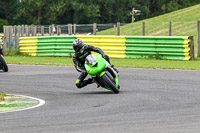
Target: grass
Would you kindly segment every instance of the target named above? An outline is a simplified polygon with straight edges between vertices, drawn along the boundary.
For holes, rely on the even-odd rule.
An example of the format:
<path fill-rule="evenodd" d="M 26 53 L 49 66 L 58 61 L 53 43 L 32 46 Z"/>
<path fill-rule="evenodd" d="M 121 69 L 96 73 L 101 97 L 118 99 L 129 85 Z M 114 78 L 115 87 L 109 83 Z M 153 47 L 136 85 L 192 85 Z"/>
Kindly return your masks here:
<path fill-rule="evenodd" d="M 195 50 L 196 52 L 197 50 L 197 21 L 200 20 L 200 12 L 196 12 L 200 10 L 200 4 L 199 4 L 197 5 L 179 10 L 169 13 L 155 17 L 147 19 L 133 23 L 128 24 L 120 27 L 120 35 L 129 36 L 141 36 L 142 34 L 142 22 L 145 22 L 145 35 L 148 36 L 168 36 L 168 31 L 169 31 L 168 27 L 169 25 L 169 21 L 173 22 L 172 23 L 172 36 L 194 36 Z M 110 29 L 98 32 L 97 31 L 97 35 L 117 35 L 117 28 L 112 28 Z"/>
<path fill-rule="evenodd" d="M 142 68 L 167 69 L 185 69 L 196 70 L 200 70 L 200 58 L 195 59 L 197 60 L 191 61 L 184 61 L 166 60 L 147 59 L 120 59 L 112 58 L 111 61 L 111 63 L 115 65 L 115 67 L 128 68 Z M 67 66 L 72 66 L 74 65 L 71 57 L 40 57 L 22 56 L 5 56 L 5 58 L 8 64 L 20 64 L 39 65 L 48 65 Z"/>
<path fill-rule="evenodd" d="M 0 102 L 4 100 L 4 98 L 6 95 L 6 93 L 2 92 L 0 92 Z"/>
<path fill-rule="evenodd" d="M 61 66 L 59 65 L 64 66 L 71 66 L 73 65 L 72 58 L 68 57 L 40 57 L 24 56 L 5 56 L 5 59 L 8 64 L 23 64 L 28 65 L 26 64 L 33 65 L 56 65 Z"/>

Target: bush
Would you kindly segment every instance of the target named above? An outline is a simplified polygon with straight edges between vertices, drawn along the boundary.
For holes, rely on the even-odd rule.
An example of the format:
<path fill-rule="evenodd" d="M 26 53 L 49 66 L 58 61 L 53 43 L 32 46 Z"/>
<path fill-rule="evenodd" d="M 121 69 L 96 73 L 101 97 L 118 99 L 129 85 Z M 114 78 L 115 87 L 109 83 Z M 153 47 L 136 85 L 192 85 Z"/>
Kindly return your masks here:
<path fill-rule="evenodd" d="M 0 19 L 0 32 L 3 32 L 3 26 L 5 25 L 9 25 L 8 21 L 5 19 Z"/>
<path fill-rule="evenodd" d="M 7 54 L 5 55 L 10 56 L 31 56 L 25 53 L 21 53 L 19 49 L 10 49 L 12 50 L 7 50 Z"/>
<path fill-rule="evenodd" d="M 4 98 L 6 95 L 6 93 L 2 92 L 0 92 L 0 102 L 4 100 Z"/>

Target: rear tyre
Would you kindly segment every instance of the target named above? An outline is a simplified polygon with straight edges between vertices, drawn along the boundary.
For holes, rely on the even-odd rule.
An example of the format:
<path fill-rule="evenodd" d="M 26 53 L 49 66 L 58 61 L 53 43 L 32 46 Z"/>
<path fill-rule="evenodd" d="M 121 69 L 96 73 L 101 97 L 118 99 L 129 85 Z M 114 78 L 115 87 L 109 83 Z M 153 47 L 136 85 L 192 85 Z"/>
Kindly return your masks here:
<path fill-rule="evenodd" d="M 105 74 L 101 77 L 104 82 L 105 82 L 106 86 L 110 88 L 110 90 L 111 88 L 114 93 L 119 93 L 119 89 L 116 87 L 115 83 L 111 80 L 107 74 Z"/>
<path fill-rule="evenodd" d="M 8 72 L 8 67 L 4 58 L 1 54 L 0 57 L 0 65 L 4 72 Z"/>

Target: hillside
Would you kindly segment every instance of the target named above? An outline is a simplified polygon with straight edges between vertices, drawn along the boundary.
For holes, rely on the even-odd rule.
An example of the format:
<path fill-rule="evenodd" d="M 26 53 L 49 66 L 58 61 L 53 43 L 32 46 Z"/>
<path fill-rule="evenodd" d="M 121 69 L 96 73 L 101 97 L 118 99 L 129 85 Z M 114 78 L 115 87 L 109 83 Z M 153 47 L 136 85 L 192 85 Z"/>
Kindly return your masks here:
<path fill-rule="evenodd" d="M 142 35 L 142 22 L 145 22 L 145 35 L 148 36 L 166 36 L 168 35 L 169 27 L 168 29 L 169 23 L 170 20 L 172 23 L 172 36 L 194 36 L 195 43 L 195 47 L 196 47 L 197 41 L 197 20 L 200 20 L 200 4 L 199 4 L 197 5 L 179 10 L 169 13 L 155 17 L 147 19 L 133 23 L 127 24 L 123 26 L 120 27 L 120 34 L 122 35 L 135 36 Z M 97 35 L 115 35 L 117 34 L 117 30 L 116 28 L 112 28 L 112 29 L 105 30 L 97 33 Z"/>

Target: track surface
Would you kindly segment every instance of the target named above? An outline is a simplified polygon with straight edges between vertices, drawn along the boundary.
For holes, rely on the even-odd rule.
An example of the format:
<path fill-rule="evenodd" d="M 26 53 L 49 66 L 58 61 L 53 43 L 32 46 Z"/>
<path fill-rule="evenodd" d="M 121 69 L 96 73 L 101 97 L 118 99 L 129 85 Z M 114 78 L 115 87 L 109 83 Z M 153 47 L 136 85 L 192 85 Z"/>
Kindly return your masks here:
<path fill-rule="evenodd" d="M 130 133 L 200 133 L 200 71 L 169 70 L 143 69 L 127 69 L 119 68 L 120 74 L 120 78 L 121 91 L 118 95 L 101 88 L 97 88 L 94 84 L 86 87 L 80 90 L 75 87 L 74 83 L 79 74 L 75 71 L 74 67 L 47 66 L 37 66 L 9 65 L 9 72 L 7 73 L 0 72 L 0 91 L 2 91 L 13 94 L 27 95 L 45 100 L 46 104 L 38 108 L 24 111 L 0 114 L 0 132 L 7 133 L 26 133 L 31 132 L 52 133 L 69 132 L 80 133 L 84 132 L 99 133 L 123 133 L 121 132 Z"/>

